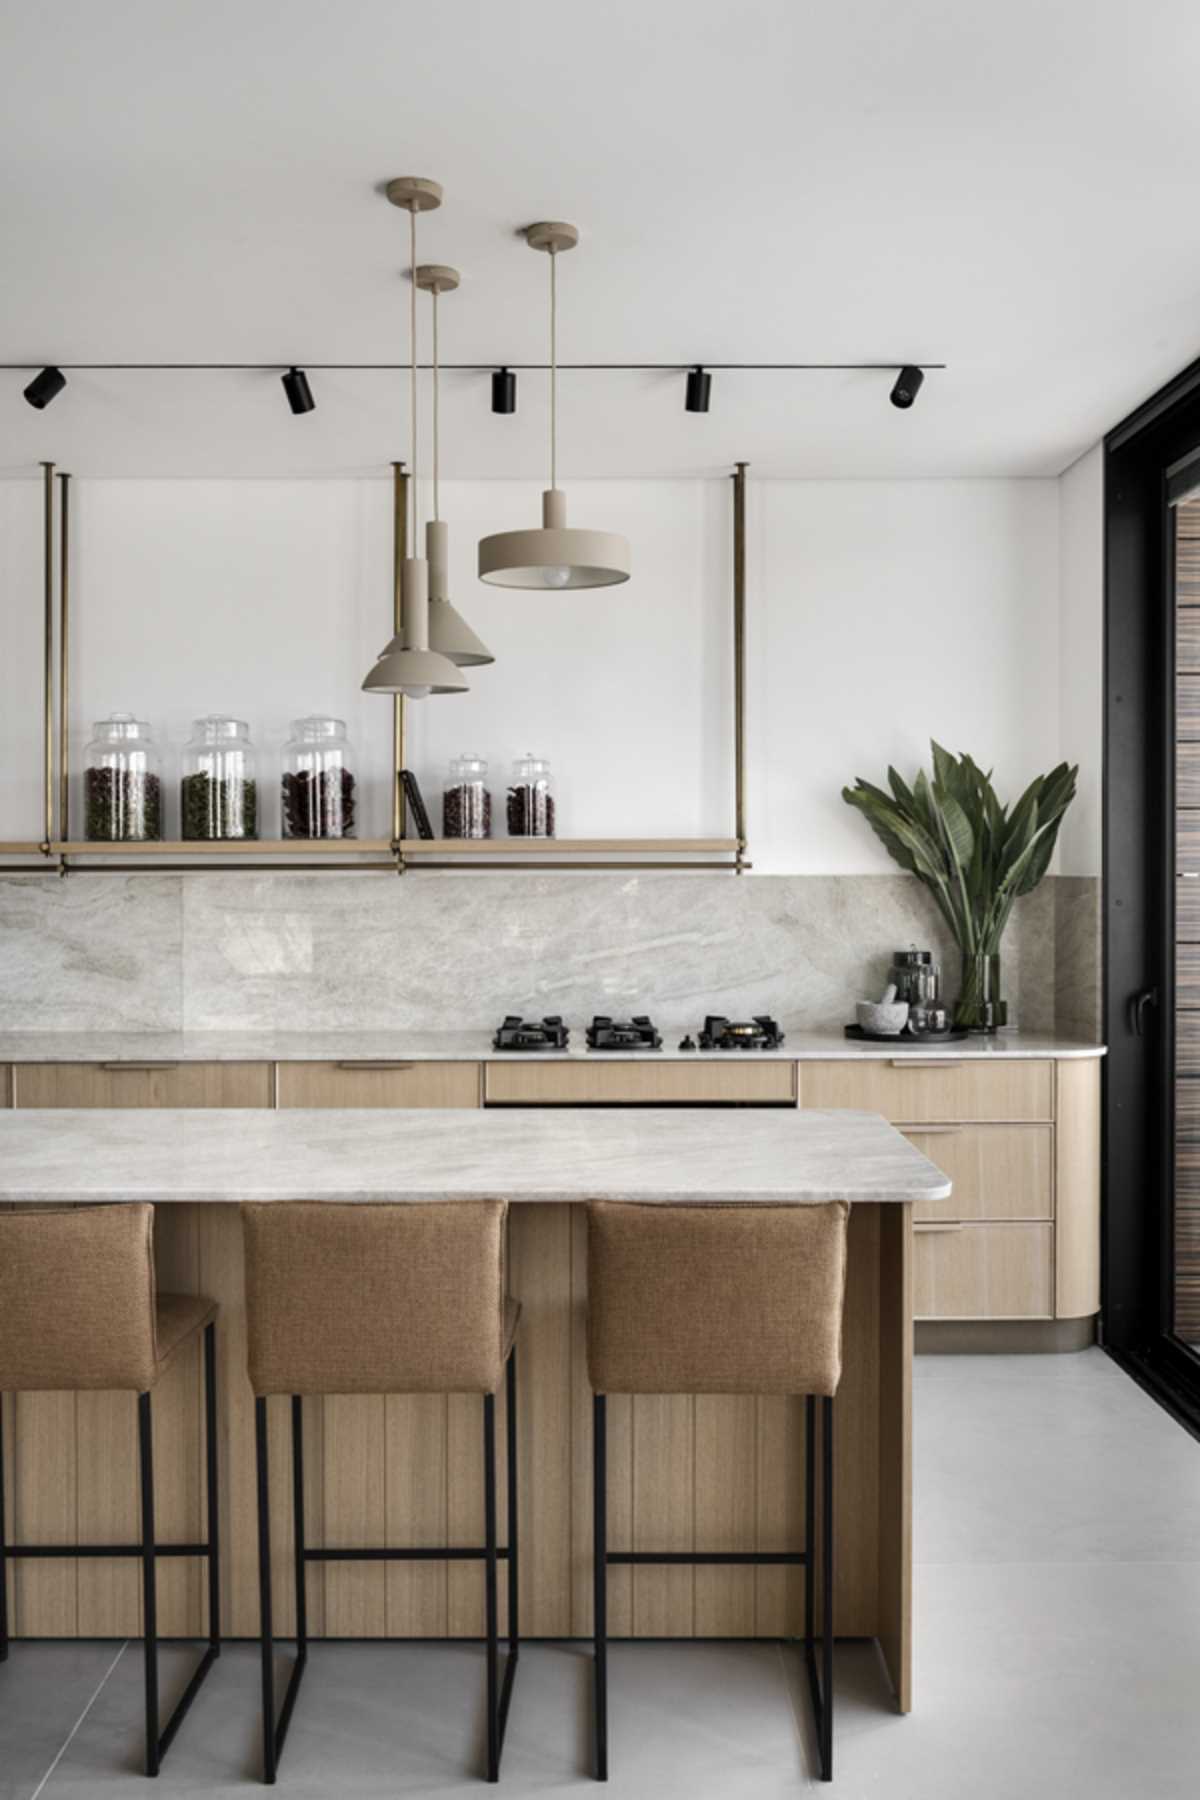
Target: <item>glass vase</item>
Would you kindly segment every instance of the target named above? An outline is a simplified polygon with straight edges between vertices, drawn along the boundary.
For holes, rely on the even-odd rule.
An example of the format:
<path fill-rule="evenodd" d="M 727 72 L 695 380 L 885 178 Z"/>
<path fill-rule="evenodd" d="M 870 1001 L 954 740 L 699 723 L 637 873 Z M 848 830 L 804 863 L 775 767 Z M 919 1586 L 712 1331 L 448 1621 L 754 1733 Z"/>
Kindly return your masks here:
<path fill-rule="evenodd" d="M 997 1002 L 999 967 L 999 956 L 988 952 L 962 952 L 960 990 L 955 1012 L 955 1027 L 974 1033 L 993 1033 L 998 1027 Z"/>

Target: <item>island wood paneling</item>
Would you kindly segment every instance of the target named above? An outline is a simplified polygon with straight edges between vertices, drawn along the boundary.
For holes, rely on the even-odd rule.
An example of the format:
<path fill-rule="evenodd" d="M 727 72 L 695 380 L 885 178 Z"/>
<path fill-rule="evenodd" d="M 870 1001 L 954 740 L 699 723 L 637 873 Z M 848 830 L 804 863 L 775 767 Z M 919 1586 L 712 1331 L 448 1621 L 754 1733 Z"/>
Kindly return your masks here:
<path fill-rule="evenodd" d="M 541 1204 L 511 1209 L 510 1282 L 524 1309 L 518 1343 L 523 1629 L 532 1636 L 586 1636 L 591 1627 L 591 1394 L 585 1365 L 586 1223 L 582 1208 Z M 801 1547 L 804 1407 L 801 1401 L 641 1397 L 610 1402 L 609 1519 L 613 1546 Z M 842 1390 L 837 1401 L 838 1631 L 849 1636 L 905 1632 L 903 1461 L 908 1454 L 902 1373 L 912 1331 L 909 1300 L 890 1291 L 897 1255 L 904 1264 L 909 1208 L 860 1206 L 852 1210 Z M 482 1541 L 481 1403 L 476 1395 L 413 1400 L 340 1397 L 305 1403 L 307 1520 L 311 1542 Z M 236 1207 L 160 1206 L 156 1224 L 157 1255 L 171 1285 L 218 1299 L 224 1630 L 248 1637 L 257 1630 L 253 1399 L 246 1376 L 241 1224 Z M 137 1497 L 133 1397 L 21 1395 L 11 1456 L 14 1533 L 74 1540 L 78 1522 L 109 1542 L 127 1538 Z M 797 1633 L 802 1622 L 803 1572 L 624 1569 L 611 1574 L 610 1615 L 614 1635 L 777 1635 Z M 309 1569 L 310 1626 L 315 1635 L 418 1636 L 477 1635 L 482 1626 L 482 1571 L 437 1563 L 414 1569 L 334 1565 Z M 15 1629 L 22 1636 L 125 1636 L 140 1628 L 137 1573 L 65 1563 L 16 1565 Z M 156 1484 L 162 1538 L 199 1532 L 204 1499 L 200 1361 L 192 1351 L 155 1393 Z M 273 1563 L 280 1636 L 292 1630 L 289 1406 L 271 1402 Z M 181 1566 L 164 1591 L 164 1631 L 197 1634 L 205 1627 L 201 1566 Z"/>

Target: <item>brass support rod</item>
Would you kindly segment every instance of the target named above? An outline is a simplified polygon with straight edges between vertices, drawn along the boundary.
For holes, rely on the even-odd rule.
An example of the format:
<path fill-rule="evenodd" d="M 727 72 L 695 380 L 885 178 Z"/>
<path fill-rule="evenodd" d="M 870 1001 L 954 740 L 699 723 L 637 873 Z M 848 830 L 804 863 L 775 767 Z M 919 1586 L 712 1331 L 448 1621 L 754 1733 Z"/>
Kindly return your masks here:
<path fill-rule="evenodd" d="M 398 634 L 402 629 L 402 565 L 407 553 L 407 513 L 409 477 L 402 461 L 394 461 L 393 466 L 393 632 Z M 393 698 L 393 754 L 392 839 L 394 844 L 404 837 L 406 826 L 406 809 L 400 774 L 406 765 L 407 741 L 406 696 L 397 693 Z M 403 866 L 403 858 L 397 853 L 399 867 Z"/>
<path fill-rule="evenodd" d="M 70 473 L 60 473 L 59 622 L 59 838 L 64 841 L 70 838 L 69 821 L 69 647 L 70 619 L 69 566 L 70 556 L 69 493 Z"/>
<path fill-rule="evenodd" d="M 53 725 L 54 683 L 54 462 L 43 461 L 43 532 L 44 642 L 43 691 L 44 837 L 41 852 L 48 856 L 54 835 L 54 748 Z"/>
<path fill-rule="evenodd" d="M 733 568 L 734 686 L 735 831 L 737 842 L 736 865 L 739 875 L 745 867 L 744 854 L 747 847 L 745 805 L 745 509 L 747 462 L 736 462 L 733 479 L 734 523 Z"/>

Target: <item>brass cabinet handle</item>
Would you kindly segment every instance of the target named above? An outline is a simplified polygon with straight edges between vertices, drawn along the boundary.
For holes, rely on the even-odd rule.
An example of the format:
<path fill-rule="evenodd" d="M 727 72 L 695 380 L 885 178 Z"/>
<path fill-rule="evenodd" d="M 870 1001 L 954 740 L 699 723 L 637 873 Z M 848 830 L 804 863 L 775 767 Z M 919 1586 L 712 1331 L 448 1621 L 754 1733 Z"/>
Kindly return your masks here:
<path fill-rule="evenodd" d="M 138 1071 L 166 1071 L 178 1069 L 179 1063 L 175 1061 L 143 1061 L 123 1061 L 103 1062 L 99 1064 L 100 1069 L 106 1072 L 120 1073 Z"/>
<path fill-rule="evenodd" d="M 335 1065 L 339 1070 L 376 1072 L 410 1072 L 415 1066 L 412 1062 L 378 1059 L 380 1060 L 348 1060 L 338 1061 Z"/>
<path fill-rule="evenodd" d="M 930 1125 L 902 1125 L 898 1127 L 902 1134 L 907 1136 L 922 1135 L 958 1135 L 966 1128 L 962 1125 L 932 1124 Z"/>
<path fill-rule="evenodd" d="M 929 1234 L 959 1232 L 964 1228 L 961 1221 L 953 1222 L 916 1222 L 913 1228 L 915 1233 Z"/>
<path fill-rule="evenodd" d="M 911 1058 L 890 1058 L 890 1063 L 893 1068 L 905 1068 L 909 1067 L 921 1069 L 956 1070 L 963 1068 L 962 1060 L 934 1060 L 923 1058 Z"/>

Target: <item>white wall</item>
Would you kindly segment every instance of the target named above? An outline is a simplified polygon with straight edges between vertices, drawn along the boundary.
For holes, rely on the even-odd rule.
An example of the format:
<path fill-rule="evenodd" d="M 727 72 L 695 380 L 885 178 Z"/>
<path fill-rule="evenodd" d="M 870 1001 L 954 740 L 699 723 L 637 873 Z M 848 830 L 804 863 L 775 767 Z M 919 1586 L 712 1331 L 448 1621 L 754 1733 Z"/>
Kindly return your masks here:
<path fill-rule="evenodd" d="M 1101 808 L 1103 701 L 1103 448 L 1098 444 L 1059 477 L 1060 530 L 1059 627 L 1060 733 L 1063 758 L 1080 763 L 1078 794 L 1060 834 L 1059 867 L 1062 874 L 1089 876 L 1101 873 Z"/>
<path fill-rule="evenodd" d="M 1087 556 L 1091 493 L 1064 482 L 1073 546 L 1060 555 L 1059 484 L 1049 481 L 753 482 L 749 493 L 749 831 L 756 870 L 801 873 L 877 872 L 893 867 L 839 792 L 855 775 L 881 780 L 890 759 L 908 774 L 925 758 L 930 735 L 992 767 L 1006 795 L 1066 753 L 1081 758 L 1093 796 L 1099 784 L 1098 739 L 1090 744 L 1099 652 L 1084 662 L 1059 610 L 1060 574 L 1082 631 L 1095 611 Z M 410 760 L 435 796 L 449 755 L 468 748 L 490 756 L 498 789 L 513 756 L 531 748 L 551 757 L 558 777 L 561 835 L 724 835 L 732 829 L 729 483 L 725 482 L 582 483 L 568 491 L 572 519 L 628 533 L 636 576 L 625 587 L 546 597 L 481 587 L 473 571 L 477 536 L 537 519 L 538 489 L 526 483 L 443 484 L 456 602 L 498 654 L 496 666 L 471 673 L 472 693 L 415 705 Z M 118 709 L 150 717 L 174 761 L 194 715 L 228 708 L 250 719 L 272 801 L 263 830 L 277 831 L 276 756 L 293 716 L 328 709 L 348 718 L 365 782 L 363 835 L 387 833 L 390 706 L 359 691 L 362 674 L 390 632 L 390 486 L 386 481 L 232 482 L 77 482 L 72 729 L 77 765 L 91 720 Z M 0 490 L 3 590 L 0 600 L 0 837 L 40 836 L 38 744 L 40 660 L 39 487 L 13 481 Z M 1086 873 L 1093 825 L 1080 823 L 1071 867 Z"/>

